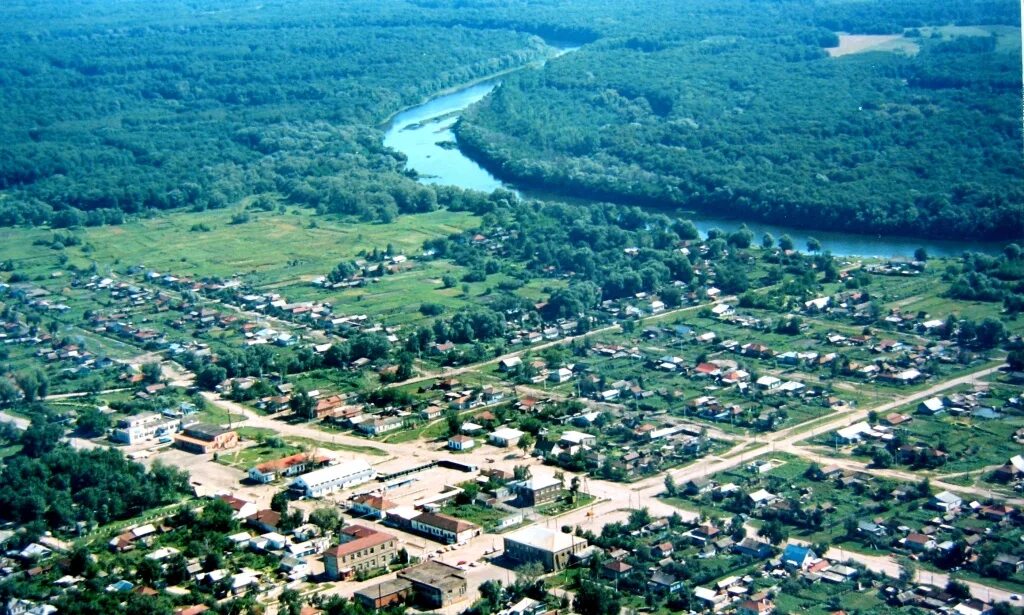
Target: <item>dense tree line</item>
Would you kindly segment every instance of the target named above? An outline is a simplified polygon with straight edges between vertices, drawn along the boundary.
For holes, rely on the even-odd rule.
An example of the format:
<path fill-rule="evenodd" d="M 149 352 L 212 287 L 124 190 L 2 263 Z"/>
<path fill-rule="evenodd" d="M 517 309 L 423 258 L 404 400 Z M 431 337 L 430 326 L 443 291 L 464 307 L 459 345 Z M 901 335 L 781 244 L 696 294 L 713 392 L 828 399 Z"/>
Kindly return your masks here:
<path fill-rule="evenodd" d="M 609 199 L 667 208 L 687 208 L 806 227 L 944 237 L 1018 238 L 1024 228 L 1024 163 L 1020 149 L 1019 94 L 1021 87 L 1019 34 L 961 36 L 909 31 L 917 54 L 869 53 L 829 58 L 822 47 L 837 43 L 832 30 L 899 33 L 906 27 L 951 23 L 1019 25 L 1019 14 L 991 2 L 947 7 L 924 2 L 871 3 L 773 2 L 774 10 L 751 11 L 748 3 L 697 0 L 684 12 L 656 2 L 636 20 L 624 19 L 610 35 L 537 71 L 525 71 L 507 79 L 493 95 L 467 113 L 457 127 L 460 146 L 500 176 L 526 186 L 594 199 Z"/>
<path fill-rule="evenodd" d="M 433 191 L 418 186 L 402 172 L 403 158 L 383 148 L 376 125 L 396 111 L 442 89 L 542 58 L 549 50 L 540 39 L 526 32 L 453 23 L 457 11 L 427 15 L 406 2 L 360 0 L 326 7 L 315 1 L 265 5 L 256 10 L 241 3 L 200 3 L 122 4 L 114 8 L 101 1 L 87 0 L 69 8 L 57 2 L 10 2 L 0 8 L 0 108 L 6 120 L 0 130 L 5 146 L 0 153 L 0 224 L 50 224 L 56 227 L 121 223 L 125 215 L 170 208 L 220 208 L 250 194 L 278 194 L 290 201 L 334 212 L 387 221 L 400 212 L 433 209 Z"/>
<path fill-rule="evenodd" d="M 0 493 L 0 510 L 5 518 L 28 527 L 33 532 L 40 533 L 45 530 L 68 531 L 76 523 L 103 524 L 137 515 L 152 507 L 175 501 L 189 491 L 188 473 L 159 464 L 147 471 L 142 465 L 128 460 L 119 451 L 111 449 L 77 450 L 61 442 L 64 429 L 62 425 L 36 420 L 21 436 L 22 454 L 7 459 L 0 476 L 5 487 Z"/>

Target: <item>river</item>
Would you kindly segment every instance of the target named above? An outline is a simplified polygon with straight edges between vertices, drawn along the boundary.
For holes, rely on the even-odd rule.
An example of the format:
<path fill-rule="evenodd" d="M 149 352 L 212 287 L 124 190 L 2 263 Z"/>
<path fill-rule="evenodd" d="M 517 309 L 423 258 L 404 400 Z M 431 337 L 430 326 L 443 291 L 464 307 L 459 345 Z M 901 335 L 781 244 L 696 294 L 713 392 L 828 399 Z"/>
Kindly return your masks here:
<path fill-rule="evenodd" d="M 457 147 L 452 129 L 461 111 L 482 99 L 498 85 L 498 80 L 479 83 L 442 95 L 397 114 L 388 126 L 383 144 L 406 155 L 408 168 L 415 169 L 424 183 L 453 185 L 468 189 L 490 192 L 498 188 L 514 190 L 462 153 Z M 747 227 L 755 234 L 756 243 L 766 231 L 777 237 L 788 233 L 797 249 L 804 249 L 809 238 L 815 237 L 824 249 L 838 256 L 887 257 L 912 257 L 917 248 L 923 247 L 931 257 L 958 256 L 965 251 L 996 253 L 1002 249 L 1002 243 L 915 239 L 908 237 L 879 236 L 809 230 L 755 222 L 746 222 Z M 741 227 L 745 221 L 693 214 L 688 216 L 703 234 L 715 227 L 728 233 Z"/>

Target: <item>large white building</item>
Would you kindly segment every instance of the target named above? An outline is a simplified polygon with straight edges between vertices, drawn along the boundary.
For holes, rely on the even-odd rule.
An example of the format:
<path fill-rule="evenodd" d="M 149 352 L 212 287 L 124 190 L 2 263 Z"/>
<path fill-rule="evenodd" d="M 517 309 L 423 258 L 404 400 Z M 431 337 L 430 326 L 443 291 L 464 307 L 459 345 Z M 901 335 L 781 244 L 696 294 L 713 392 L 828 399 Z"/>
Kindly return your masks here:
<path fill-rule="evenodd" d="M 318 497 L 369 481 L 376 477 L 376 471 L 363 459 L 346 461 L 301 475 L 291 483 L 290 488 L 300 492 L 307 497 Z"/>
<path fill-rule="evenodd" d="M 146 413 L 121 420 L 113 431 L 112 436 L 116 441 L 131 445 L 136 444 L 176 433 L 181 430 L 181 418 L 170 418 L 154 413 Z"/>

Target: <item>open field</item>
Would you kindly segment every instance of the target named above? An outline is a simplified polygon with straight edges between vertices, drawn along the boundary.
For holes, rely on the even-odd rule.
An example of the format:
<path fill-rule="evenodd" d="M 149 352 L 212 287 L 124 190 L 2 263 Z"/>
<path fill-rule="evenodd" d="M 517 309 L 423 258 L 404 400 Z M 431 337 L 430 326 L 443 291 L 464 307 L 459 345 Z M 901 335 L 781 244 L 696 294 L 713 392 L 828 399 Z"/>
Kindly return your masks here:
<path fill-rule="evenodd" d="M 870 35 L 839 33 L 839 46 L 825 49 L 831 57 L 835 57 L 871 51 L 878 51 L 893 52 L 898 51 L 913 55 L 918 51 L 917 43 L 904 39 L 902 35 L 895 34 L 889 35 Z"/>

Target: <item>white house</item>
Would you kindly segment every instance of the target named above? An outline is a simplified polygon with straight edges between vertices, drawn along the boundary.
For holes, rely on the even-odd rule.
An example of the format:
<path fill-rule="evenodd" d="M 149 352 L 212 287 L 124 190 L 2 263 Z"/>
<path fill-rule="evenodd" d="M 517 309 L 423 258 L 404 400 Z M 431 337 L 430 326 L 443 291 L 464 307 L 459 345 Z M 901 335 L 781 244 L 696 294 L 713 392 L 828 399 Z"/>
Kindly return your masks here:
<path fill-rule="evenodd" d="M 573 376 L 573 371 L 563 367 L 549 373 L 548 378 L 549 381 L 557 383 L 563 383 L 569 381 Z"/>
<path fill-rule="evenodd" d="M 496 446 L 505 447 L 514 447 L 523 435 L 522 431 L 511 428 L 503 427 L 496 430 L 489 435 L 489 441 Z"/>
<path fill-rule="evenodd" d="M 766 375 L 757 379 L 756 384 L 761 390 L 775 390 L 781 386 L 781 380 L 775 377 Z"/>
<path fill-rule="evenodd" d="M 932 508 L 948 512 L 961 508 L 963 502 L 961 498 L 955 494 L 949 491 L 942 491 L 931 498 L 929 504 Z"/>
<path fill-rule="evenodd" d="M 344 462 L 301 475 L 291 483 L 290 488 L 300 492 L 307 497 L 318 497 L 359 484 L 369 481 L 376 477 L 376 471 L 364 460 L 358 459 Z"/>
<path fill-rule="evenodd" d="M 449 437 L 447 445 L 449 449 L 458 451 L 469 450 L 475 446 L 475 440 L 467 435 L 457 434 Z"/>
<path fill-rule="evenodd" d="M 932 415 L 942 412 L 944 409 L 944 403 L 939 397 L 934 397 L 921 402 L 918 406 L 917 411 L 919 414 Z"/>
<path fill-rule="evenodd" d="M 509 371 L 517 367 L 522 364 L 521 358 L 517 357 L 513 357 L 509 358 L 503 359 L 499 362 L 499 370 L 505 372 Z"/>

